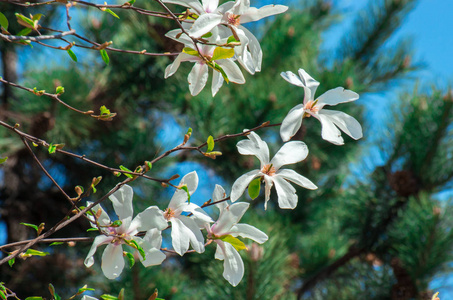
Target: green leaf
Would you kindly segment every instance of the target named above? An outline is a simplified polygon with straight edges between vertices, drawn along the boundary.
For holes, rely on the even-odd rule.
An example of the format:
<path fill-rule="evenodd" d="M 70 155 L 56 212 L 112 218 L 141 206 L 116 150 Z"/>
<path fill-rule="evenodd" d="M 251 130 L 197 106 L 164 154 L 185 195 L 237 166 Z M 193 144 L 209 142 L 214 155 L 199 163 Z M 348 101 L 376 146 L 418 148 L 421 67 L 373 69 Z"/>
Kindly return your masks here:
<path fill-rule="evenodd" d="M 4 292 L 2 291 L 0 291 L 0 298 L 6 300 L 7 298 Z"/>
<path fill-rule="evenodd" d="M 60 86 L 59 85 L 56 89 L 56 94 L 58 94 L 59 95 L 64 93 L 65 92 L 64 87 Z"/>
<path fill-rule="evenodd" d="M 32 20 L 35 21 L 39 21 L 43 15 L 44 14 L 39 14 L 41 13 L 34 15 L 33 14 Z"/>
<path fill-rule="evenodd" d="M 120 300 L 124 300 L 124 288 L 122 288 L 119 293 L 118 295 L 118 299 Z"/>
<path fill-rule="evenodd" d="M 20 36 L 26 36 L 32 32 L 33 31 L 29 28 L 25 28 L 20 31 L 19 32 L 17 35 Z"/>
<path fill-rule="evenodd" d="M 37 228 L 39 227 L 33 224 L 25 223 L 20 223 L 20 225 L 22 225 L 33 228 L 34 229 L 38 232 L 39 229 Z"/>
<path fill-rule="evenodd" d="M 98 229 L 96 228 L 90 228 L 86 230 L 87 232 L 92 231 L 98 231 Z"/>
<path fill-rule="evenodd" d="M 100 107 L 100 114 L 103 115 L 110 115 L 111 113 L 109 109 L 105 107 L 107 106 L 104 105 Z"/>
<path fill-rule="evenodd" d="M 179 188 L 180 189 L 181 189 L 185 191 L 186 191 L 188 198 L 188 202 L 190 205 L 190 198 L 191 198 L 187 185 L 184 185 Z"/>
<path fill-rule="evenodd" d="M 251 181 L 248 187 L 248 193 L 251 199 L 253 200 L 257 198 L 259 196 L 261 183 L 261 178 L 259 177 Z"/>
<path fill-rule="evenodd" d="M 50 154 L 51 154 L 55 153 L 57 148 L 56 145 L 54 145 L 51 143 L 48 148 L 49 155 Z"/>
<path fill-rule="evenodd" d="M 44 300 L 42 297 L 38 296 L 31 296 L 33 297 L 28 297 L 24 299 L 26 300 Z"/>
<path fill-rule="evenodd" d="M 148 161 L 146 161 L 146 164 L 149 170 L 153 169 L 152 168 L 152 163 Z"/>
<path fill-rule="evenodd" d="M 120 19 L 119 16 L 114 13 L 111 9 L 107 8 L 104 10 L 109 13 L 115 17 L 119 19 Z"/>
<path fill-rule="evenodd" d="M 67 52 L 68 54 L 74 62 L 77 62 L 77 57 L 74 52 L 70 49 L 68 49 Z"/>
<path fill-rule="evenodd" d="M 185 47 L 182 51 L 184 53 L 194 56 L 199 56 L 199 53 L 195 50 L 189 47 Z"/>
<path fill-rule="evenodd" d="M 214 62 L 210 62 L 208 65 L 222 74 L 222 76 L 227 83 L 229 83 L 229 80 L 226 74 L 221 66 Z"/>
<path fill-rule="evenodd" d="M 233 235 L 227 235 L 220 237 L 220 241 L 221 240 L 230 244 L 238 251 L 242 250 L 247 249 L 244 243 L 237 238 L 232 236 Z"/>
<path fill-rule="evenodd" d="M 80 288 L 78 291 L 79 295 L 80 294 L 86 291 L 95 291 L 95 290 L 94 288 L 82 287 L 84 288 Z"/>
<path fill-rule="evenodd" d="M 28 249 L 25 253 L 24 255 L 35 256 L 45 256 L 50 254 L 48 252 L 44 252 L 32 249 Z"/>
<path fill-rule="evenodd" d="M 106 300 L 117 300 L 119 299 L 115 296 L 114 296 L 107 294 L 103 294 L 102 296 L 101 294 L 101 299 Z"/>
<path fill-rule="evenodd" d="M 187 133 L 189 135 L 191 135 L 193 130 L 191 129 L 193 128 L 189 127 Z"/>
<path fill-rule="evenodd" d="M 63 242 L 54 242 L 49 245 L 50 246 L 54 246 L 64 244 Z"/>
<path fill-rule="evenodd" d="M 7 19 L 4 14 L 3 15 L 0 11 L 0 26 L 4 28 L 6 30 L 8 29 L 9 23 Z"/>
<path fill-rule="evenodd" d="M 137 1 L 135 0 L 131 0 L 127 2 L 130 3 L 132 5 Z"/>
<path fill-rule="evenodd" d="M 100 52 L 102 58 L 106 65 L 110 64 L 109 63 L 109 57 L 107 51 L 105 49 L 101 49 Z"/>
<path fill-rule="evenodd" d="M 212 36 L 212 34 L 213 33 L 209 32 L 205 34 L 200 38 L 208 38 Z"/>
<path fill-rule="evenodd" d="M 61 298 L 56 292 L 54 287 L 50 282 L 49 285 L 49 290 L 52 296 L 55 300 L 61 300 Z"/>
<path fill-rule="evenodd" d="M 127 257 L 129 264 L 129 265 L 131 269 L 135 264 L 135 259 L 133 255 L 134 254 L 132 254 L 128 252 L 127 251 L 126 256 Z"/>
<path fill-rule="evenodd" d="M 213 54 L 211 61 L 219 60 L 222 59 L 226 59 L 230 58 L 234 56 L 234 49 L 230 48 L 226 49 L 227 48 L 217 47 L 216 47 Z"/>
<path fill-rule="evenodd" d="M 8 157 L 4 157 L 6 158 L 0 158 L 0 164 L 1 164 L 7 161 Z"/>
<path fill-rule="evenodd" d="M 33 29 L 35 25 L 33 21 L 33 20 L 30 19 L 18 13 L 15 13 L 15 15 L 18 21 L 21 25 L 26 26 L 25 23 L 29 25 L 30 25 Z M 25 22 L 23 23 L 19 22 L 21 21 Z"/>
<path fill-rule="evenodd" d="M 115 221 L 110 225 L 113 227 L 118 227 L 122 225 L 122 221 L 121 220 L 117 220 Z"/>
<path fill-rule="evenodd" d="M 143 259 L 145 259 L 146 254 L 145 253 L 142 247 L 138 245 L 136 241 L 134 240 L 124 240 L 126 243 L 127 244 L 132 247 L 138 250 Z"/>
<path fill-rule="evenodd" d="M 15 258 L 11 258 L 13 259 L 8 260 L 8 263 L 11 268 L 15 262 Z"/>
<path fill-rule="evenodd" d="M 234 36 L 233 35 L 229 37 L 227 41 L 227 44 L 232 43 L 238 43 L 241 41 L 236 40 Z"/>
<path fill-rule="evenodd" d="M 210 135 L 207 140 L 207 152 L 211 152 L 214 148 L 214 140 L 212 136 Z"/>
<path fill-rule="evenodd" d="M 132 172 L 132 171 L 122 165 L 120 165 L 119 168 L 124 171 Z M 126 177 L 131 178 L 133 178 L 133 175 L 125 173 L 123 173 Z"/>

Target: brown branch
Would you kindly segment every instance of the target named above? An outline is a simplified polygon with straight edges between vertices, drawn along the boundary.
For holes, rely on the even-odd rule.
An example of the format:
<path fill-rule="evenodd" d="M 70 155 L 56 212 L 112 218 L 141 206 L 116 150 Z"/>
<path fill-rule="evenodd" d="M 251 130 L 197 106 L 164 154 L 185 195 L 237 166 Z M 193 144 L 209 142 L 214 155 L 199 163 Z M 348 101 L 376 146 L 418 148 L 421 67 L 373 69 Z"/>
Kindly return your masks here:
<path fill-rule="evenodd" d="M 0 33 L 0 38 L 4 40 L 9 42 L 20 41 L 30 41 L 34 42 L 43 40 L 54 39 L 60 39 L 64 36 L 70 35 L 74 35 L 75 34 L 75 30 L 70 30 L 70 31 L 59 33 L 61 34 L 51 35 L 30 36 L 23 36 L 7 35 Z"/>

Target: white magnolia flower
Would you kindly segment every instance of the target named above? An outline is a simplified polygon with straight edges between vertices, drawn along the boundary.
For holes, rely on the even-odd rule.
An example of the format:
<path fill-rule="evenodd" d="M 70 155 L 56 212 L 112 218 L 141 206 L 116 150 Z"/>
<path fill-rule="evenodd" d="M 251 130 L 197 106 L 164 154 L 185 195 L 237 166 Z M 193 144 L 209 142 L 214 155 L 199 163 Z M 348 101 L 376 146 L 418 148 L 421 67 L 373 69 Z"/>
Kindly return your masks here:
<path fill-rule="evenodd" d="M 239 39 L 241 45 L 235 48 L 238 56 L 238 60 L 247 71 L 252 74 L 261 70 L 262 52 L 259 42 L 253 34 L 240 24 L 256 21 L 269 16 L 285 12 L 289 7 L 281 5 L 268 5 L 260 8 L 250 7 L 250 0 L 243 0 L 229 1 L 219 6 L 219 0 L 202 0 L 202 5 L 196 0 L 167 0 L 163 2 L 176 4 L 188 7 L 199 16 L 193 24 L 189 32 L 192 37 L 199 38 L 219 25 L 225 25 L 224 28 L 219 28 L 223 37 L 226 33 L 227 37 L 232 35 Z"/>
<path fill-rule="evenodd" d="M 358 99 L 359 95 L 353 91 L 338 87 L 328 91 L 315 100 L 314 96 L 319 83 L 315 80 L 307 73 L 303 69 L 299 69 L 298 72 L 300 77 L 289 71 L 281 73 L 281 76 L 290 83 L 304 88 L 304 97 L 303 104 L 300 104 L 291 109 L 283 121 L 280 130 L 281 137 L 285 142 L 291 139 L 297 132 L 301 126 L 303 118 L 312 116 L 316 118 L 321 122 L 322 128 L 322 138 L 336 145 L 343 145 L 344 141 L 339 130 L 340 129 L 355 140 L 359 139 L 363 136 L 361 126 L 358 121 L 349 115 L 339 111 L 323 109 L 325 105 L 335 105 L 342 103 L 354 101 Z"/>
<path fill-rule="evenodd" d="M 189 248 L 189 243 L 196 252 L 200 253 L 204 252 L 204 238 L 197 222 L 204 223 L 214 222 L 199 206 L 192 203 L 188 203 L 188 193 L 192 195 L 195 191 L 198 185 L 198 178 L 197 173 L 194 171 L 183 177 L 179 185 L 187 187 L 188 192 L 182 189 L 178 189 L 173 196 L 168 207 L 164 212 L 164 216 L 167 221 L 171 222 L 171 235 L 173 248 L 181 257 Z M 193 214 L 191 217 L 181 214 L 184 212 Z"/>
<path fill-rule="evenodd" d="M 132 219 L 133 215 L 133 207 L 132 203 L 133 195 L 133 191 L 130 186 L 125 185 L 108 197 L 112 203 L 121 225 L 113 224 L 107 214 L 100 205 L 94 206 L 92 210 L 96 215 L 98 225 L 104 231 L 105 235 L 101 235 L 96 237 L 88 254 L 85 260 L 85 265 L 90 268 L 94 262 L 93 256 L 100 245 L 107 244 L 103 254 L 101 267 L 105 276 L 110 279 L 116 279 L 121 273 L 125 264 L 124 262 L 122 245 L 132 240 L 142 247 L 145 253 L 145 259 L 141 262 L 146 266 L 155 265 L 159 264 L 165 259 L 165 255 L 156 254 L 154 247 L 159 243 L 154 242 L 150 242 L 148 234 L 151 230 L 155 237 L 155 231 L 161 231 L 167 227 L 167 223 L 161 210 L 156 206 L 149 207 Z M 147 236 L 143 239 L 134 235 L 141 231 L 148 231 Z M 96 220 L 94 216 L 88 214 L 88 218 L 93 221 Z M 98 228 L 93 223 L 91 227 Z"/>
<path fill-rule="evenodd" d="M 258 229 L 251 225 L 238 223 L 249 206 L 249 203 L 240 202 L 229 205 L 224 201 L 215 205 L 221 211 L 218 220 L 210 227 L 206 225 L 209 239 L 217 243 L 215 258 L 220 260 L 224 260 L 224 269 L 223 276 L 232 286 L 237 286 L 241 280 L 244 274 L 244 265 L 237 248 L 241 249 L 245 249 L 245 245 L 235 237 L 240 236 L 244 238 L 249 238 L 260 244 L 268 240 L 268 236 Z M 216 185 L 212 198 L 213 202 L 220 200 L 225 198 L 225 191 L 221 186 Z"/>
<path fill-rule="evenodd" d="M 193 41 L 179 29 L 167 32 L 166 36 L 184 44 L 186 48 L 176 58 L 172 64 L 168 65 L 165 71 L 165 78 L 167 78 L 175 73 L 179 67 L 180 63 L 186 61 L 195 63 L 191 71 L 188 76 L 189 89 L 192 96 L 198 95 L 205 86 L 208 79 L 208 74 L 209 66 L 213 71 L 213 75 L 211 92 L 213 96 L 218 92 L 225 79 L 232 82 L 239 84 L 245 83 L 245 79 L 240 69 L 233 60 L 234 50 L 230 48 L 228 49 L 211 45 L 198 44 L 199 52 L 194 49 Z M 208 41 L 215 44 L 219 37 L 217 34 L 213 34 Z"/>
<path fill-rule="evenodd" d="M 274 184 L 277 192 L 279 207 L 286 209 L 294 209 L 297 205 L 298 197 L 295 189 L 288 181 L 292 182 L 307 189 L 317 189 L 317 186 L 305 177 L 290 169 L 279 169 L 284 165 L 297 163 L 305 159 L 308 154 L 308 149 L 305 143 L 298 141 L 292 141 L 284 144 L 271 161 L 269 158 L 269 149 L 266 143 L 254 132 L 250 132 L 248 136 L 249 140 L 243 140 L 237 143 L 237 147 L 240 154 L 247 155 L 254 155 L 259 159 L 261 164 L 260 169 L 251 171 L 239 177 L 233 184 L 231 194 L 231 201 L 234 202 L 242 195 L 247 187 L 254 178 L 261 177 L 265 183 L 265 210 L 267 207 L 267 203 L 270 197 L 270 190 Z"/>
<path fill-rule="evenodd" d="M 91 296 L 85 295 L 84 295 L 81 300 L 99 300 L 96 298 Z"/>

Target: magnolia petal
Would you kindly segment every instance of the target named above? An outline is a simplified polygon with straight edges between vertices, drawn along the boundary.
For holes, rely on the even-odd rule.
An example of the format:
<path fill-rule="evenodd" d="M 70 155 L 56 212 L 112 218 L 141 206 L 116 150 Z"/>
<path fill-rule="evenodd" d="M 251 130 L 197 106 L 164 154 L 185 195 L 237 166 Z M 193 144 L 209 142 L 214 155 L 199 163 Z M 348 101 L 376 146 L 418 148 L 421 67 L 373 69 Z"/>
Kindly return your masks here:
<path fill-rule="evenodd" d="M 164 77 L 165 79 L 171 76 L 176 72 L 179 67 L 181 62 L 190 60 L 195 57 L 185 53 L 180 53 L 173 62 L 173 63 L 167 66 L 165 70 L 165 74 Z"/>
<path fill-rule="evenodd" d="M 318 113 L 324 115 L 328 117 L 335 125 L 352 138 L 356 140 L 363 137 L 362 128 L 360 124 L 356 119 L 345 113 L 340 111 L 332 110 L 323 110 Z"/>
<path fill-rule="evenodd" d="M 257 177 L 260 171 L 258 170 L 253 170 L 239 177 L 233 184 L 230 196 L 230 200 L 233 202 L 240 198 L 249 184 L 255 177 Z"/>
<path fill-rule="evenodd" d="M 265 200 L 264 207 L 265 211 L 267 208 L 267 204 L 270 199 L 270 195 L 271 189 L 273 185 L 273 177 L 271 177 L 267 175 L 264 176 L 265 188 Z"/>
<path fill-rule="evenodd" d="M 250 7 L 250 0 L 236 0 L 235 2 L 234 0 L 234 5 L 231 11 L 234 15 L 243 15 Z"/>
<path fill-rule="evenodd" d="M 196 171 L 192 171 L 184 176 L 183 177 L 180 182 L 179 185 L 186 185 L 188 189 L 190 195 L 192 195 L 196 190 L 198 186 L 199 180 L 198 176 Z"/>
<path fill-rule="evenodd" d="M 222 86 L 224 81 L 223 77 L 220 72 L 214 71 L 213 72 L 212 84 L 211 89 L 213 98 Z"/>
<path fill-rule="evenodd" d="M 290 71 L 286 71 L 288 72 L 281 72 L 281 74 L 280 75 L 287 81 L 292 84 L 300 87 L 304 87 L 305 86 L 304 84 L 297 75 Z"/>
<path fill-rule="evenodd" d="M 260 20 L 261 19 L 270 16 L 282 13 L 286 11 L 287 11 L 288 7 L 283 5 L 267 5 L 257 9 L 259 8 L 251 7 L 247 9 L 241 16 L 241 23 L 246 23 Z"/>
<path fill-rule="evenodd" d="M 108 197 L 112 202 L 115 212 L 120 220 L 128 218 L 133 216 L 133 207 L 132 203 L 133 195 L 133 190 L 129 185 L 125 185 Z"/>
<path fill-rule="evenodd" d="M 245 83 L 245 79 L 239 67 L 230 59 L 222 59 L 215 62 L 220 65 L 224 71 L 228 78 L 228 80 L 237 84 L 241 84 Z"/>
<path fill-rule="evenodd" d="M 226 198 L 226 193 L 223 187 L 217 184 L 216 183 L 212 196 L 212 202 L 216 202 L 218 201 Z M 226 201 L 224 201 L 215 205 L 217 206 L 222 204 L 223 207 L 223 204 L 226 204 Z"/>
<path fill-rule="evenodd" d="M 199 15 L 203 14 L 205 12 L 204 9 L 198 0 L 163 0 L 164 3 L 169 3 L 191 8 Z"/>
<path fill-rule="evenodd" d="M 230 234 L 231 229 L 234 225 L 238 223 L 248 208 L 249 207 L 249 203 L 242 202 L 238 202 L 230 205 L 224 210 L 221 213 L 218 219 L 215 223 L 211 228 L 211 232 L 218 236 L 227 235 L 225 234 Z"/>
<path fill-rule="evenodd" d="M 91 296 L 85 295 L 80 299 L 83 300 L 98 300 L 98 299 Z"/>
<path fill-rule="evenodd" d="M 317 99 L 318 101 L 316 105 L 318 107 L 321 109 L 324 105 L 332 105 L 330 106 L 336 105 L 340 103 L 344 103 L 354 101 L 358 99 L 359 95 L 356 93 L 350 90 L 345 89 L 341 87 L 337 87 L 337 88 L 329 90 L 323 94 Z"/>
<path fill-rule="evenodd" d="M 153 248 L 146 252 L 145 260 L 142 260 L 142 264 L 146 267 L 158 265 L 162 264 L 162 262 L 166 259 L 166 255 L 161 251 L 155 248 Z"/>
<path fill-rule="evenodd" d="M 291 169 L 283 169 L 278 171 L 275 175 L 276 176 L 280 176 L 302 187 L 312 190 L 314 190 L 318 188 L 315 184 L 305 177 L 299 174 L 295 171 Z"/>
<path fill-rule="evenodd" d="M 320 83 L 311 77 L 305 70 L 299 68 L 298 73 L 304 86 L 305 95 L 304 96 L 304 104 L 305 104 L 309 101 L 314 99 L 314 97 L 316 90 Z"/>
<path fill-rule="evenodd" d="M 248 224 L 236 224 L 231 230 L 231 231 L 244 238 L 248 238 L 253 240 L 258 243 L 261 244 L 267 241 L 268 240 L 268 236 L 263 232 L 255 227 Z"/>
<path fill-rule="evenodd" d="M 259 135 L 254 132 L 250 132 L 247 136 L 250 140 L 256 144 L 260 150 L 261 151 L 258 151 L 256 155 L 260 161 L 262 165 L 262 166 L 268 164 L 269 160 L 269 149 L 267 143 L 260 138 Z"/>
<path fill-rule="evenodd" d="M 281 126 L 280 131 L 280 135 L 283 141 L 286 142 L 290 140 L 297 132 L 301 126 L 302 124 L 303 116 L 304 112 L 304 108 L 303 104 L 298 104 L 300 105 L 297 105 L 289 111 L 287 115 L 284 119 Z"/>
<path fill-rule="evenodd" d="M 123 250 L 121 245 L 109 244 L 104 251 L 102 257 L 102 261 L 101 268 L 105 276 L 109 279 L 114 279 L 118 277 L 121 273 L 124 267 L 125 262 L 123 256 Z"/>
<path fill-rule="evenodd" d="M 223 241 L 219 240 L 215 240 L 215 241 L 217 244 L 215 255 L 215 259 L 222 260 L 224 260 L 223 250 L 221 246 L 220 247 L 219 243 L 222 243 L 223 246 Z"/>
<path fill-rule="evenodd" d="M 197 62 L 192 69 L 188 76 L 189 88 L 190 91 L 192 96 L 194 96 L 198 95 L 205 86 L 208 79 L 208 67 L 205 63 L 199 62 Z"/>
<path fill-rule="evenodd" d="M 137 215 L 132 222 L 129 229 L 135 229 L 138 231 L 147 231 L 153 228 L 156 228 L 160 230 L 164 230 L 167 226 L 167 222 L 163 215 L 163 212 L 156 206 L 151 206 L 146 209 Z"/>
<path fill-rule="evenodd" d="M 189 237 L 191 234 L 190 230 L 183 224 L 179 218 L 173 218 L 169 221 L 171 221 L 172 227 L 171 232 L 172 244 L 175 251 L 177 253 L 182 256 L 185 252 L 186 253 L 189 248 Z"/>
<path fill-rule="evenodd" d="M 101 211 L 101 213 L 99 217 L 97 217 L 98 224 L 101 226 L 105 226 L 110 224 L 112 222 L 111 221 L 108 215 L 104 210 L 99 204 L 97 204 L 91 208 L 91 211 L 95 214 L 97 214 L 100 209 Z M 94 216 L 90 215 L 87 215 L 88 219 L 92 221 L 96 220 L 95 219 Z M 88 201 L 86 202 L 87 207 L 91 205 L 94 202 Z M 98 227 L 94 224 L 90 222 L 91 227 L 96 228 Z"/>
<path fill-rule="evenodd" d="M 223 277 L 233 286 L 237 286 L 241 281 L 244 274 L 244 267 L 242 259 L 238 252 L 231 244 L 224 242 L 223 252 L 224 256 L 224 268 Z"/>
<path fill-rule="evenodd" d="M 221 23 L 223 15 L 216 13 L 206 13 L 201 15 L 200 15 L 197 20 L 193 23 L 192 27 L 189 32 L 189 35 L 196 38 L 199 38 Z"/>
<path fill-rule="evenodd" d="M 285 143 L 275 155 L 270 163 L 277 171 L 281 166 L 285 165 L 292 164 L 299 162 L 305 159 L 308 155 L 308 147 L 304 142 L 300 141 L 292 141 Z"/>
<path fill-rule="evenodd" d="M 178 190 L 180 189 L 176 190 L 169 203 L 168 208 L 169 208 L 174 211 L 178 209 L 182 211 L 183 210 L 182 205 L 183 207 L 188 199 L 188 197 L 187 192 L 184 190 Z"/>
<path fill-rule="evenodd" d="M 260 45 L 260 44 L 256 37 L 248 30 L 245 27 L 241 26 L 239 28 L 243 30 L 245 34 L 248 39 L 248 45 L 247 45 L 250 51 L 251 57 L 253 61 L 254 67 L 254 72 L 260 72 L 261 70 L 262 57 L 263 55 Z M 241 23 L 242 21 L 242 17 L 244 16 L 241 16 Z"/>
<path fill-rule="evenodd" d="M 314 115 L 316 118 L 320 120 L 322 127 L 322 138 L 336 145 L 343 145 L 344 143 L 340 130 L 336 127 L 332 120 L 328 115 L 319 113 Z"/>
<path fill-rule="evenodd" d="M 94 259 L 93 257 L 98 247 L 103 244 L 109 243 L 113 238 L 113 237 L 106 236 L 104 235 L 100 235 L 95 238 L 91 247 L 84 262 L 85 266 L 87 267 L 91 267 L 94 263 Z"/>
<path fill-rule="evenodd" d="M 201 208 L 198 205 L 191 203 L 189 204 L 188 204 L 184 207 L 184 211 L 192 213 L 194 218 L 195 218 L 200 221 L 201 221 L 201 224 L 204 224 L 204 222 L 209 222 L 207 223 L 214 222 L 210 216 Z"/>
<path fill-rule="evenodd" d="M 196 252 L 200 253 L 204 252 L 205 248 L 204 247 L 204 238 L 197 223 L 191 218 L 184 216 L 180 216 L 179 219 L 188 230 L 189 234 L 188 236 L 190 240 L 190 243 L 192 247 Z"/>
<path fill-rule="evenodd" d="M 182 32 L 182 29 L 175 29 L 166 33 L 165 36 L 176 41 L 180 43 L 182 43 L 187 47 L 194 48 L 194 44 L 192 39 L 186 34 Z M 187 33 L 190 28 L 185 28 Z M 194 58 L 194 56 L 191 57 Z M 187 23 L 182 23 L 185 24 Z M 182 26 L 185 27 L 187 26 Z"/>
<path fill-rule="evenodd" d="M 160 248 L 162 244 L 162 238 L 161 231 L 155 228 L 154 229 L 148 230 L 143 238 L 143 241 L 149 243 L 149 246 L 152 248 L 160 249 Z"/>
<path fill-rule="evenodd" d="M 249 51 L 248 52 L 246 46 L 245 48 L 243 48 L 246 50 L 241 52 L 242 47 L 237 50 L 235 49 L 237 55 L 237 60 L 246 71 L 253 75 L 254 75 L 256 71 L 255 72 L 256 67 L 251 54 Z"/>
<path fill-rule="evenodd" d="M 215 12 L 218 6 L 219 2 L 218 0 L 202 0 L 203 7 L 206 13 L 211 13 Z"/>
<path fill-rule="evenodd" d="M 269 150 L 267 144 L 263 143 L 257 143 L 251 140 L 242 140 L 237 143 L 238 152 L 243 155 L 253 155 L 257 157 L 260 161 L 261 166 L 263 166 L 269 163 Z"/>
<path fill-rule="evenodd" d="M 295 188 L 290 184 L 282 177 L 278 176 L 273 176 L 273 179 L 277 193 L 278 199 L 279 207 L 283 209 L 294 209 L 297 205 L 298 199 Z"/>

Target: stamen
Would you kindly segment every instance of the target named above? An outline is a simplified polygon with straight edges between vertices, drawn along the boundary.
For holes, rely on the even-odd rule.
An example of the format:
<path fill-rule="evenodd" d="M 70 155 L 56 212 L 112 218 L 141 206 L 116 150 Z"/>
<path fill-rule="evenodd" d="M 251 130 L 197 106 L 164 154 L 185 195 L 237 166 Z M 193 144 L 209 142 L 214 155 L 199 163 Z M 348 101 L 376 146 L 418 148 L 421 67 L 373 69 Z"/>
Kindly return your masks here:
<path fill-rule="evenodd" d="M 174 210 L 173 212 L 170 208 L 167 208 L 164 212 L 164 217 L 167 221 L 172 218 L 173 218 L 175 214 Z"/>
<path fill-rule="evenodd" d="M 234 26 L 239 26 L 240 24 L 240 15 L 238 15 L 230 14 L 228 17 L 228 23 Z"/>
<path fill-rule="evenodd" d="M 315 106 L 315 105 L 317 101 L 313 101 L 311 100 L 309 101 L 308 101 L 304 107 L 305 110 L 308 110 L 314 113 L 317 113 L 319 110 L 319 108 Z"/>
<path fill-rule="evenodd" d="M 261 172 L 269 176 L 273 176 L 276 172 L 276 170 L 274 166 L 273 168 L 273 164 L 269 164 L 262 167 Z"/>

